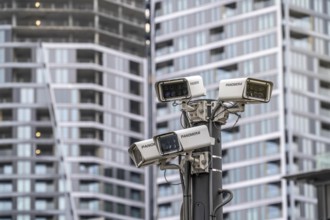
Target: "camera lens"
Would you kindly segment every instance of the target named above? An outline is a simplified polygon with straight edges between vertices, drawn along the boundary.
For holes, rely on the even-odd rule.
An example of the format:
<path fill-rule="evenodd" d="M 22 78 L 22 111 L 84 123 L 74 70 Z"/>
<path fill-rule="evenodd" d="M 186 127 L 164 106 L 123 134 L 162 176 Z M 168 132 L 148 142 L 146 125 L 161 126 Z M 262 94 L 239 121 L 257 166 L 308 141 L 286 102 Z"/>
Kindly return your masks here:
<path fill-rule="evenodd" d="M 163 154 L 167 154 L 172 152 L 176 152 L 180 151 L 180 146 L 176 134 L 172 133 L 170 134 L 166 134 L 159 137 L 158 136 L 158 141 L 160 148 L 161 153 Z"/>

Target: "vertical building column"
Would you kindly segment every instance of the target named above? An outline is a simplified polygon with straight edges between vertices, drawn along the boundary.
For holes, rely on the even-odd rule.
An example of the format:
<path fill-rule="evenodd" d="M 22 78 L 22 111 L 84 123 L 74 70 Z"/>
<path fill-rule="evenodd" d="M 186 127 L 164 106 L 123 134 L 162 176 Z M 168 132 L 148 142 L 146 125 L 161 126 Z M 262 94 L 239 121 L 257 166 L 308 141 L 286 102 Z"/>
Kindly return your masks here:
<path fill-rule="evenodd" d="M 94 0 L 93 2 L 94 14 L 94 30 L 95 28 L 94 37 L 94 43 L 98 44 L 100 43 L 99 40 L 99 35 L 98 31 L 99 27 L 99 15 L 97 14 L 99 10 L 99 5 L 97 4 L 99 4 L 98 0 Z"/>
<path fill-rule="evenodd" d="M 71 28 L 73 25 L 73 21 L 72 12 L 71 14 L 70 12 L 69 16 L 68 20 L 69 19 L 68 23 Z M 69 0 L 68 6 L 71 11 L 73 8 L 72 0 Z"/>
<path fill-rule="evenodd" d="M 15 13 L 12 13 L 12 19 L 11 17 L 12 21 L 12 23 L 11 21 L 12 26 L 15 26 L 13 27 L 17 26 L 17 22 L 16 15 Z M 12 0 L 12 8 L 15 9 L 17 8 L 16 1 L 17 0 Z"/>
<path fill-rule="evenodd" d="M 124 37 L 123 23 L 121 21 L 119 24 L 119 36 Z M 122 7 L 123 6 L 119 6 L 118 9 L 118 16 L 119 18 L 123 18 Z M 119 50 L 121 50 L 122 52 L 123 48 L 123 42 L 121 41 L 119 41 Z"/>

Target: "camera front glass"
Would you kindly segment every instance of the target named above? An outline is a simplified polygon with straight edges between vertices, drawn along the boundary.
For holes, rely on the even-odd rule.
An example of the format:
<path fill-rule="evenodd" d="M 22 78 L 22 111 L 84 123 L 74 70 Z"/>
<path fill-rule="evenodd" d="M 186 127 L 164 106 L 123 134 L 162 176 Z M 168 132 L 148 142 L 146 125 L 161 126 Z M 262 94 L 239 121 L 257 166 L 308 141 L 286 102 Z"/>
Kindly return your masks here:
<path fill-rule="evenodd" d="M 181 149 L 178 139 L 175 133 L 168 133 L 170 134 L 165 134 L 158 137 L 157 140 L 160 152 L 164 155 L 164 154 L 168 154 L 174 152 L 179 152 Z"/>
<path fill-rule="evenodd" d="M 162 94 L 165 100 L 170 99 L 182 98 L 182 97 L 186 98 L 189 94 L 187 82 L 185 81 L 173 81 L 175 82 L 164 83 L 160 84 L 160 88 L 162 92 Z"/>

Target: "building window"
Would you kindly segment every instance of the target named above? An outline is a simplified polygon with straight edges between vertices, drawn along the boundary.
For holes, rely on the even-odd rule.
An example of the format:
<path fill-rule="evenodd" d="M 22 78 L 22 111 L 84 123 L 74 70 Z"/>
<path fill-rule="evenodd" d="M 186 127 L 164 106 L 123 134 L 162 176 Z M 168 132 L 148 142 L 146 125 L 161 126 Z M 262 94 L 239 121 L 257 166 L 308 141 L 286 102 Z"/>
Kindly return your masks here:
<path fill-rule="evenodd" d="M 129 106 L 130 112 L 131 113 L 139 115 L 141 114 L 141 103 L 137 101 L 130 100 L 129 102 Z"/>
<path fill-rule="evenodd" d="M 30 198 L 28 197 L 18 197 L 17 200 L 17 209 L 21 211 L 24 210 L 31 210 Z"/>
<path fill-rule="evenodd" d="M 126 191 L 125 187 L 121 186 L 117 186 L 117 191 L 116 189 L 117 193 L 117 196 L 122 198 L 126 198 Z"/>
<path fill-rule="evenodd" d="M 5 193 L 12 192 L 13 190 L 13 185 L 11 181 L 0 181 L 0 193 Z"/>
<path fill-rule="evenodd" d="M 131 216 L 137 218 L 142 218 L 142 212 L 141 208 L 133 207 L 131 207 Z"/>
<path fill-rule="evenodd" d="M 108 201 L 104 201 L 104 210 L 108 212 L 113 212 L 113 203 Z"/>
<path fill-rule="evenodd" d="M 139 183 L 139 184 L 143 183 L 142 174 L 133 172 L 130 172 L 130 181 L 135 183 Z"/>
<path fill-rule="evenodd" d="M 113 185 L 109 183 L 104 183 L 104 189 L 105 193 L 109 195 L 113 195 L 114 191 L 113 193 Z"/>
<path fill-rule="evenodd" d="M 160 218 L 167 217 L 173 215 L 171 205 L 171 203 L 165 203 L 167 204 L 163 204 L 159 205 L 158 209 L 159 215 Z"/>
<path fill-rule="evenodd" d="M 127 214 L 126 213 L 125 209 L 125 205 L 121 204 L 118 203 L 117 206 L 117 213 L 123 215 Z"/>
<path fill-rule="evenodd" d="M 129 61 L 129 72 L 134 75 L 141 75 L 140 66 L 140 64 L 136 62 L 132 61 Z"/>
<path fill-rule="evenodd" d="M 1 199 L 0 202 L 0 211 L 8 211 L 12 210 L 13 206 L 12 208 L 12 202 L 10 198 L 6 199 Z"/>
<path fill-rule="evenodd" d="M 142 201 L 142 192 L 138 190 L 132 189 L 131 188 L 130 194 L 130 198 L 133 200 L 138 201 Z M 1 188 L 1 184 L 0 186 Z"/>
<path fill-rule="evenodd" d="M 125 180 L 125 170 L 121 169 L 117 169 L 117 178 L 121 180 Z"/>
<path fill-rule="evenodd" d="M 133 131 L 137 132 L 141 132 L 141 122 L 136 120 L 131 119 L 130 122 L 130 130 Z"/>
<path fill-rule="evenodd" d="M 141 87 L 139 82 L 134 81 L 130 80 L 129 83 L 129 92 L 132 94 L 137 95 L 141 95 Z"/>

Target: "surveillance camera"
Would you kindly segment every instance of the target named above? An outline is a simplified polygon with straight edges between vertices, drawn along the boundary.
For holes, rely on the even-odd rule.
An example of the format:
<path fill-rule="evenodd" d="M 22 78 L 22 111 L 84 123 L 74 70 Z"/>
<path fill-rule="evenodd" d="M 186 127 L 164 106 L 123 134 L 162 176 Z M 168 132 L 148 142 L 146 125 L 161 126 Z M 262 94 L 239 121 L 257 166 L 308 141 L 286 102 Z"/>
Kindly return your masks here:
<path fill-rule="evenodd" d="M 250 78 L 236 78 L 238 79 L 233 79 L 221 80 L 219 84 L 219 100 L 224 101 L 232 101 L 245 103 L 262 102 L 266 103 L 270 101 L 272 91 L 273 83 L 269 81 L 262 80 Z"/>
<path fill-rule="evenodd" d="M 141 167 L 157 163 L 162 156 L 160 154 L 152 138 L 144 141 L 137 142 L 131 145 L 128 151 L 130 156 L 137 167 Z"/>
<path fill-rule="evenodd" d="M 205 125 L 201 125 L 203 126 L 199 126 L 158 135 L 154 136 L 154 138 L 134 143 L 130 147 L 128 151 L 133 161 L 137 167 L 141 167 L 154 164 L 158 164 L 162 161 L 167 161 L 172 159 L 183 153 L 192 151 L 196 149 L 209 146 L 214 144 L 214 138 L 210 137 L 208 129 Z"/>
<path fill-rule="evenodd" d="M 201 77 L 202 76 L 191 76 L 189 77 L 180 78 L 156 82 L 155 86 L 156 88 L 156 92 L 158 99 L 162 102 L 166 102 L 178 100 L 185 100 L 197 97 L 206 95 L 206 89 L 204 88 L 203 81 Z"/>
<path fill-rule="evenodd" d="M 210 137 L 208 129 L 206 125 L 197 126 L 189 128 L 154 136 L 154 141 L 157 147 L 160 154 L 164 156 L 171 155 L 178 155 L 184 152 L 190 152 L 196 149 L 206 147 L 214 144 L 214 138 Z"/>

